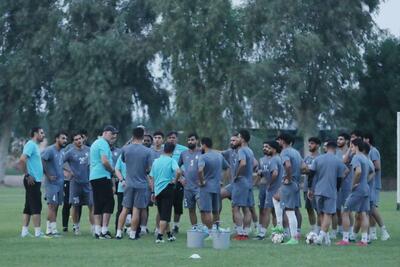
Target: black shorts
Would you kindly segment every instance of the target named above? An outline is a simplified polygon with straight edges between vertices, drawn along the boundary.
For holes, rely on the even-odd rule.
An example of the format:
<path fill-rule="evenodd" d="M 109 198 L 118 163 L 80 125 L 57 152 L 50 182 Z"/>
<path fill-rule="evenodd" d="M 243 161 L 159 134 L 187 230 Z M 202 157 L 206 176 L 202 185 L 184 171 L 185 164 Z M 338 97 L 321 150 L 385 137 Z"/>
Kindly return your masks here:
<path fill-rule="evenodd" d="M 174 196 L 173 200 L 174 214 L 178 214 L 179 215 L 183 214 L 183 203 L 184 193 L 184 189 L 181 183 L 179 181 L 174 187 Z"/>
<path fill-rule="evenodd" d="M 171 217 L 172 209 L 174 198 L 174 186 L 173 184 L 169 184 L 163 191 L 161 191 L 159 195 L 157 195 L 156 199 L 157 207 L 160 218 L 160 220 L 164 221 L 169 222 L 171 221 Z"/>
<path fill-rule="evenodd" d="M 26 179 L 23 179 L 23 183 L 26 191 L 25 192 L 25 204 L 24 208 L 23 213 L 24 214 L 30 215 L 41 214 L 42 207 L 41 196 L 41 182 L 37 182 L 36 181 L 34 185 L 28 185 Z"/>
<path fill-rule="evenodd" d="M 70 181 L 66 180 L 64 180 L 64 194 L 63 205 L 68 205 L 66 206 L 70 205 L 70 200 L 69 202 L 70 194 Z"/>
<path fill-rule="evenodd" d="M 112 214 L 114 209 L 114 197 L 112 187 L 112 183 L 111 179 L 105 178 L 102 178 L 93 180 L 89 181 L 91 182 L 93 192 L 94 212 L 95 215 L 100 215 L 105 213 Z"/>

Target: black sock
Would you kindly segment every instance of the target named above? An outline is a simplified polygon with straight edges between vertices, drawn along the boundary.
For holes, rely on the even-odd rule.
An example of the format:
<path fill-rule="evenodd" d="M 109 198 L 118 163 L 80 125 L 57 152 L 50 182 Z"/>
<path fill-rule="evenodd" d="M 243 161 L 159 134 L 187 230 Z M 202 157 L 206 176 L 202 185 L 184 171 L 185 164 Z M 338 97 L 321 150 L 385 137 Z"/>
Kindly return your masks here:
<path fill-rule="evenodd" d="M 158 233 L 160 234 L 157 235 L 157 239 L 162 240 L 163 238 L 163 234 Z"/>
<path fill-rule="evenodd" d="M 172 236 L 171 232 L 167 232 L 167 236 L 170 237 Z"/>

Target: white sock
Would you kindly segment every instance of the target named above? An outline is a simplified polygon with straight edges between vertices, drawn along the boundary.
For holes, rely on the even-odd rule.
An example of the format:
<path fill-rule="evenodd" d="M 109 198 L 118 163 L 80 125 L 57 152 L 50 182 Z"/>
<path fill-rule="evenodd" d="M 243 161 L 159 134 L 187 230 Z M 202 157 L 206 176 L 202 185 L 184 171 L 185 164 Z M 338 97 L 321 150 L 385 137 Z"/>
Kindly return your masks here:
<path fill-rule="evenodd" d="M 156 232 L 157 234 L 160 233 L 160 229 L 158 228 L 156 228 Z"/>
<path fill-rule="evenodd" d="M 136 235 L 136 231 L 132 231 L 134 230 L 130 231 L 130 234 L 129 235 L 131 239 L 135 239 Z"/>
<path fill-rule="evenodd" d="M 353 226 L 350 226 L 350 230 L 349 228 L 350 232 L 349 230 L 350 234 L 350 235 L 354 235 L 354 233 L 353 228 L 354 230 Z"/>
<path fill-rule="evenodd" d="M 282 222 L 283 218 L 283 211 L 280 205 L 280 201 L 277 201 L 277 200 L 273 198 L 273 203 L 275 211 L 277 223 L 277 227 L 281 227 L 283 226 Z"/>
<path fill-rule="evenodd" d="M 101 233 L 101 226 L 99 225 L 95 225 L 95 234 L 100 235 Z"/>
<path fill-rule="evenodd" d="M 266 234 L 267 229 L 263 227 L 260 225 L 259 234 L 259 236 L 265 236 Z"/>
<path fill-rule="evenodd" d="M 370 235 L 376 235 L 376 227 L 370 227 L 369 232 Z"/>
<path fill-rule="evenodd" d="M 46 234 L 50 234 L 52 231 L 51 230 L 51 226 L 50 221 L 47 220 L 46 223 Z"/>
<path fill-rule="evenodd" d="M 243 227 L 244 226 L 238 225 L 236 227 L 238 236 L 239 235 L 243 235 L 244 234 Z"/>
<path fill-rule="evenodd" d="M 368 242 L 368 233 L 367 232 L 363 232 L 361 235 L 362 237 L 361 238 L 361 242 L 366 243 Z"/>
<path fill-rule="evenodd" d="M 41 235 L 41 228 L 40 227 L 36 227 L 34 228 L 35 234 L 36 238 L 37 237 Z"/>
<path fill-rule="evenodd" d="M 57 228 L 56 222 L 51 222 L 50 224 L 51 232 L 54 233 L 58 233 Z"/>
<path fill-rule="evenodd" d="M 25 235 L 29 232 L 29 228 L 26 226 L 22 226 L 21 234 L 24 235 Z"/>
<path fill-rule="evenodd" d="M 291 238 L 295 238 L 297 233 L 297 226 L 298 228 L 297 219 L 295 213 L 295 211 L 291 210 L 290 211 L 286 211 L 287 216 L 289 221 L 289 226 L 291 237 Z"/>
<path fill-rule="evenodd" d="M 91 229 L 90 227 L 91 230 L 91 233 L 95 233 L 95 225 L 91 225 Z"/>
<path fill-rule="evenodd" d="M 325 237 L 326 239 L 327 233 L 321 230 L 318 236 L 318 241 L 322 243 L 324 239 Z"/>
<path fill-rule="evenodd" d="M 108 227 L 107 226 L 103 226 L 101 230 L 101 232 L 103 235 L 107 233 L 108 231 Z"/>
<path fill-rule="evenodd" d="M 337 232 L 337 230 L 333 229 L 332 228 L 331 233 L 333 236 L 336 236 Z"/>
<path fill-rule="evenodd" d="M 262 228 L 264 227 L 260 224 L 257 224 L 257 227 L 256 228 L 258 233 L 260 233 Z"/>
<path fill-rule="evenodd" d="M 117 236 L 121 237 L 122 235 L 122 231 L 119 229 L 117 229 L 117 231 L 116 236 Z"/>
<path fill-rule="evenodd" d="M 345 241 L 349 242 L 349 232 L 344 231 L 343 234 L 343 241 Z"/>
<path fill-rule="evenodd" d="M 143 225 L 141 225 L 140 228 L 141 228 L 141 232 L 147 232 L 146 229 L 147 231 L 147 226 Z"/>
<path fill-rule="evenodd" d="M 245 227 L 244 230 L 244 235 L 248 236 L 251 231 L 251 228 L 249 227 Z"/>
<path fill-rule="evenodd" d="M 317 225 L 315 224 L 313 225 L 311 225 L 311 231 L 316 231 L 316 229 Z"/>

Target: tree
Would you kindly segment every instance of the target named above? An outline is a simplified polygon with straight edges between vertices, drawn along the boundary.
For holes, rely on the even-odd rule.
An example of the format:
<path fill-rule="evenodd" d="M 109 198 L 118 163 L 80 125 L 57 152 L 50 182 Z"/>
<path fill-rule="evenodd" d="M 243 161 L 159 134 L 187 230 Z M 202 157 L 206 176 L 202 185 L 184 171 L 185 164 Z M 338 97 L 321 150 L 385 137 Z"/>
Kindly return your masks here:
<path fill-rule="evenodd" d="M 12 0 L 0 1 L 0 34 L 1 38 L 0 49 L 0 142 L 0 183 L 3 181 L 5 173 L 5 167 L 12 130 L 17 123 L 26 122 L 23 126 L 26 135 L 33 122 L 37 122 L 37 115 L 42 105 L 51 76 L 49 67 L 51 41 L 57 30 L 58 17 L 57 13 L 56 2 L 50 0 L 44 1 L 34 0 L 30 1 Z M 23 116 L 24 120 L 20 121 Z"/>
<path fill-rule="evenodd" d="M 271 95 L 270 101 L 264 103 L 265 106 L 278 102 L 284 112 L 280 117 L 290 116 L 304 138 L 304 148 L 306 149 L 307 139 L 312 135 L 317 134 L 320 125 L 327 125 L 331 127 L 337 127 L 342 121 L 335 115 L 342 110 L 349 93 L 356 89 L 357 81 L 356 73 L 362 66 L 361 49 L 371 37 L 373 22 L 371 15 L 378 8 L 379 0 L 361 1 L 348 0 L 344 1 L 318 1 L 314 0 L 302 1 L 294 0 L 280 1 L 252 0 L 244 7 L 246 14 L 247 35 L 250 50 L 249 54 L 256 55 L 255 60 L 265 71 L 265 77 L 271 77 L 265 88 L 260 84 L 260 89 L 267 95 Z M 254 98 L 255 103 L 266 100 L 262 98 Z"/>
<path fill-rule="evenodd" d="M 381 152 L 382 158 L 382 167 L 384 175 L 394 177 L 396 173 L 396 120 L 396 112 L 400 111 L 400 40 L 393 37 L 389 37 L 379 42 L 371 44 L 366 51 L 364 56 L 366 64 L 366 70 L 361 75 L 360 84 L 361 94 L 358 100 L 361 105 L 361 109 L 356 120 L 358 128 L 364 132 L 368 132 L 373 133 L 376 145 Z"/>

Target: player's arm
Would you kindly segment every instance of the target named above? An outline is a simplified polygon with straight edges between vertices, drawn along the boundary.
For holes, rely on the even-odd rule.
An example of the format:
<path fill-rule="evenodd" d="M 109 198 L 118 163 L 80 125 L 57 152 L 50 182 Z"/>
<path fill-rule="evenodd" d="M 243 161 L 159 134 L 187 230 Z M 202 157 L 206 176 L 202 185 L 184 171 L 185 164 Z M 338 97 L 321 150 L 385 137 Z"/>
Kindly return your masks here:
<path fill-rule="evenodd" d="M 286 177 L 284 177 L 284 180 L 286 180 L 288 184 L 291 181 L 292 177 L 292 168 L 290 160 L 286 160 L 284 163 L 285 173 L 286 173 Z"/>
<path fill-rule="evenodd" d="M 343 163 L 347 164 L 350 163 L 351 148 L 350 150 L 349 148 L 343 156 Z"/>
<path fill-rule="evenodd" d="M 22 154 L 19 160 L 19 166 L 20 168 L 24 174 L 24 179 L 26 179 L 29 185 L 33 185 L 34 183 L 34 178 L 29 175 L 28 173 L 27 166 L 27 162 L 28 156 L 24 154 Z"/>
<path fill-rule="evenodd" d="M 309 169 L 307 164 L 303 161 L 302 160 L 301 169 L 301 173 L 303 174 L 307 174 L 309 173 Z"/>
<path fill-rule="evenodd" d="M 276 180 L 278 176 L 278 170 L 273 170 L 271 173 L 271 181 L 269 185 L 273 184 Z"/>
<path fill-rule="evenodd" d="M 374 160 L 373 162 L 375 170 L 375 172 L 376 172 L 380 170 L 381 170 L 381 164 L 379 160 Z"/>
<path fill-rule="evenodd" d="M 180 178 L 182 177 L 182 172 L 180 168 L 177 168 L 175 171 L 175 177 L 174 181 L 176 184 L 179 180 L 180 182 Z"/>
<path fill-rule="evenodd" d="M 237 170 L 235 178 L 239 176 L 244 172 L 246 164 L 246 160 L 244 159 L 243 159 L 239 161 L 239 165 Z"/>
<path fill-rule="evenodd" d="M 110 172 L 113 176 L 115 172 L 113 167 L 111 165 L 106 155 L 101 155 L 101 160 L 102 164 L 106 170 Z"/>
<path fill-rule="evenodd" d="M 359 166 L 355 168 L 354 169 L 354 174 L 353 179 L 352 188 L 356 187 L 360 182 L 361 174 L 362 171 L 360 166 Z"/>
<path fill-rule="evenodd" d="M 372 169 L 370 169 L 368 176 L 368 182 L 369 182 L 373 179 L 375 178 L 375 174 L 376 172 Z"/>
<path fill-rule="evenodd" d="M 205 185 L 204 172 L 204 167 L 202 166 L 198 168 L 200 169 L 198 171 L 199 181 L 199 186 L 201 186 L 201 187 Z"/>

